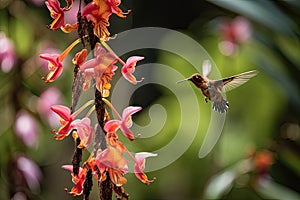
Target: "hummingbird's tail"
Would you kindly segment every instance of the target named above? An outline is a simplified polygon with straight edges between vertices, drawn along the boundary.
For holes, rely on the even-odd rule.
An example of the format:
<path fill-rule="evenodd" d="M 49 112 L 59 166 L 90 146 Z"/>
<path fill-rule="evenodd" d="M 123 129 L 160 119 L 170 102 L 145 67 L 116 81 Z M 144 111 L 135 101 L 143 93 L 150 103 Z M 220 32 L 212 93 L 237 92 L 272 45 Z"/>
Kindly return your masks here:
<path fill-rule="evenodd" d="M 222 100 L 220 102 L 216 101 L 213 102 L 213 109 L 218 112 L 223 113 L 227 111 L 229 107 L 229 104 L 227 100 L 226 102 L 226 100 L 222 98 Z"/>

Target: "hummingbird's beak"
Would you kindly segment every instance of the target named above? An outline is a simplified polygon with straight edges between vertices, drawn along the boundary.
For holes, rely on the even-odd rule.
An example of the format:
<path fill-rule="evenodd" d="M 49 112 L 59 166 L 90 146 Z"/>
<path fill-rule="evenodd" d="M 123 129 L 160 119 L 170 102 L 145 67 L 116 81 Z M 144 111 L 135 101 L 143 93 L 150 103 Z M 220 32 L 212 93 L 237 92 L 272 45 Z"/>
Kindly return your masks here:
<path fill-rule="evenodd" d="M 185 78 L 187 79 L 180 80 L 175 83 L 178 84 L 189 80 L 189 78 Z"/>

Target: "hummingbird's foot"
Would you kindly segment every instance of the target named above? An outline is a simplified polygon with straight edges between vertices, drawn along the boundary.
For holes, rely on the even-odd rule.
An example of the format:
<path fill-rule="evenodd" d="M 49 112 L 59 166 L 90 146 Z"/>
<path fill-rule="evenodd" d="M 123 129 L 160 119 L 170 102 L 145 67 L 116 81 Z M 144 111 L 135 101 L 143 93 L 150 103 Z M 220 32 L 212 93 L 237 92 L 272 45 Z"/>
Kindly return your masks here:
<path fill-rule="evenodd" d="M 205 97 L 205 102 L 208 103 L 208 99 L 209 98 Z"/>

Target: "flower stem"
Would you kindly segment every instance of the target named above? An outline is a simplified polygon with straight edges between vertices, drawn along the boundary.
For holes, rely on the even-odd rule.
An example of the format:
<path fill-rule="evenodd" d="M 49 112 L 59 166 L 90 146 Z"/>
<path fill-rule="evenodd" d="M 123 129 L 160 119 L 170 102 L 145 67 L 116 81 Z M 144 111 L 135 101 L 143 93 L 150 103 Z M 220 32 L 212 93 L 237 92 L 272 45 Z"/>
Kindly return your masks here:
<path fill-rule="evenodd" d="M 105 41 L 102 40 L 100 41 L 103 46 L 118 60 L 122 65 L 125 65 L 125 62 L 115 53 Z"/>
<path fill-rule="evenodd" d="M 103 103 L 104 101 L 106 105 L 107 104 L 112 110 L 121 121 L 122 119 L 122 118 L 115 108 L 114 107 L 107 99 L 103 98 L 102 97 Z"/>
<path fill-rule="evenodd" d="M 89 117 L 91 114 L 95 109 L 95 105 L 91 107 L 86 115 L 86 117 Z"/>
<path fill-rule="evenodd" d="M 87 102 L 82 106 L 75 112 L 71 115 L 75 118 L 78 114 L 79 114 L 86 108 L 90 105 L 93 104 L 94 104 L 94 100 L 91 100 Z"/>
<path fill-rule="evenodd" d="M 75 46 L 81 42 L 81 38 L 79 38 L 76 40 L 63 51 L 58 58 L 61 63 L 64 59 L 70 52 Z M 88 36 L 83 36 L 83 38 L 85 38 Z"/>

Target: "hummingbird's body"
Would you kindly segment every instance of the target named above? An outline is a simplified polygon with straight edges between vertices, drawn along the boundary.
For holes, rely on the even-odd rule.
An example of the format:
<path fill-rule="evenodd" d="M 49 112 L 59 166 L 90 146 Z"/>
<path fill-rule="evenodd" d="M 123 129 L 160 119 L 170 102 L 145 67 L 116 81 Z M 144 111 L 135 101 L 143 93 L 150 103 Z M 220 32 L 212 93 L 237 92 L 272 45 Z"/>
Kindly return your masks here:
<path fill-rule="evenodd" d="M 183 81 L 188 80 L 194 83 L 194 85 L 200 89 L 201 89 L 202 93 L 205 97 L 205 101 L 211 100 L 213 103 L 213 109 L 221 113 L 222 113 L 226 112 L 229 107 L 229 103 L 223 97 L 222 93 L 230 90 L 241 85 L 242 84 L 248 81 L 249 79 L 257 74 L 257 71 L 254 70 L 239 74 L 234 76 L 219 80 L 210 80 L 208 77 L 209 72 L 211 67 L 209 61 L 205 61 L 203 65 L 203 76 L 198 73 L 194 74 L 189 78 L 183 80 Z M 180 80 L 178 83 L 181 82 Z"/>

